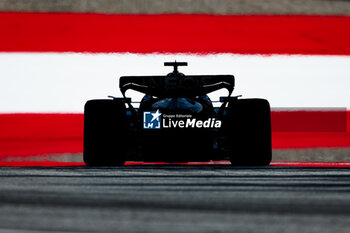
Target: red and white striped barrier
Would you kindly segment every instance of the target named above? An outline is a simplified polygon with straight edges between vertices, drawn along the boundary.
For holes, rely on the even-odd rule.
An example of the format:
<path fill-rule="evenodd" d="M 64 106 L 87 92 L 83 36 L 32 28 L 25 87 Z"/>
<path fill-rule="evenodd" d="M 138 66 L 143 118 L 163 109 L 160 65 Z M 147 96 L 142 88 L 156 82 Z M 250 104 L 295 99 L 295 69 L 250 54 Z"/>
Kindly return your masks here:
<path fill-rule="evenodd" d="M 290 148 L 323 148 L 350 147 L 349 124 L 350 88 L 350 16 L 253 16 L 189 15 L 172 14 L 168 15 L 115 15 L 80 13 L 0 13 L 0 156 L 58 153 L 82 153 L 83 118 L 82 114 L 85 101 L 94 98 L 104 98 L 108 95 L 120 95 L 117 85 L 119 77 L 123 75 L 139 75 L 166 74 L 170 69 L 162 66 L 164 61 L 187 61 L 190 66 L 182 68 L 182 72 L 189 74 L 232 74 L 236 76 L 236 86 L 235 93 L 247 98 L 254 97 L 269 99 L 272 107 L 273 148 L 285 149 Z M 304 109 L 318 107 L 317 111 L 309 112 Z M 213 98 L 226 93 L 213 94 Z M 140 98 L 135 92 L 128 94 Z M 295 108 L 303 108 L 296 111 L 288 111 Z M 339 109 L 338 113 L 334 113 L 334 108 Z"/>

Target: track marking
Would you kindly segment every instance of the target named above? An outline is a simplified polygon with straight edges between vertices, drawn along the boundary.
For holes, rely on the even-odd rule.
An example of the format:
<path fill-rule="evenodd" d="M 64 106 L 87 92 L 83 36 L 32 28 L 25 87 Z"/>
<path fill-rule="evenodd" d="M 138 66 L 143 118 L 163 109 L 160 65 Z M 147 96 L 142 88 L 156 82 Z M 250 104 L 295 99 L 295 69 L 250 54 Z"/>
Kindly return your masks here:
<path fill-rule="evenodd" d="M 294 161 L 272 161 L 270 166 L 265 166 L 260 168 L 277 167 L 316 167 L 321 168 L 319 167 L 332 168 L 350 168 L 350 161 L 328 162 L 316 162 Z M 0 162 L 0 167 L 85 167 L 85 164 L 81 162 L 56 162 L 46 161 L 20 162 L 16 161 L 14 162 Z M 142 166 L 146 168 L 150 166 L 155 167 L 160 166 L 158 167 L 171 166 L 196 166 L 200 167 L 203 166 L 229 166 L 231 162 L 227 161 L 213 161 L 211 162 L 202 162 L 180 163 L 173 163 L 173 164 L 162 162 L 127 162 L 124 166 Z M 233 170 L 236 167 L 232 167 Z M 244 168 L 250 168 L 249 166 Z"/>

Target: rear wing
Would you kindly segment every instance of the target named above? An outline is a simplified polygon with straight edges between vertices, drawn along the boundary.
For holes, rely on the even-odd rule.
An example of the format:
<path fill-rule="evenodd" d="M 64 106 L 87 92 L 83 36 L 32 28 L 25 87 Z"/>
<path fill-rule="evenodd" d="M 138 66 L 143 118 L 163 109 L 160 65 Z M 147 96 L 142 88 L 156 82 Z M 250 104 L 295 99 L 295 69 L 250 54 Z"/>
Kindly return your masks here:
<path fill-rule="evenodd" d="M 130 89 L 146 94 L 157 97 L 194 97 L 204 95 L 217 90 L 224 88 L 228 90 L 230 96 L 234 88 L 235 80 L 233 75 L 200 75 L 188 76 L 182 75 L 184 76 L 122 76 L 119 81 L 119 87 L 124 97 L 126 91 Z"/>

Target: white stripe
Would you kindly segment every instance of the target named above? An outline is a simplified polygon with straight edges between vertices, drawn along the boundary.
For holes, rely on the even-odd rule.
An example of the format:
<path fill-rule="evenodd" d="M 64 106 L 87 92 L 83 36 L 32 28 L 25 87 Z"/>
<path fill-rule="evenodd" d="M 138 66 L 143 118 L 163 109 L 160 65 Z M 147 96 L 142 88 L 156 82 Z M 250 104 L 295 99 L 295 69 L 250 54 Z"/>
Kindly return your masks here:
<path fill-rule="evenodd" d="M 277 55 L 267 56 L 226 54 L 208 55 L 174 54 L 150 54 L 146 55 L 134 54 L 112 54 L 48 53 L 0 53 L 0 112 L 83 112 L 84 103 L 89 99 L 98 98 L 105 98 L 109 95 L 120 96 L 118 85 L 118 77 L 125 75 L 164 75 L 171 71 L 171 67 L 163 67 L 163 61 L 187 61 L 190 66 L 179 69 L 186 74 L 233 74 L 236 78 L 236 88 L 233 95 L 242 95 L 247 98 L 256 97 L 269 99 L 272 107 L 350 107 L 350 56 L 285 56 Z M 134 93 L 128 94 L 134 97 Z M 215 99 L 219 95 L 214 95 Z"/>

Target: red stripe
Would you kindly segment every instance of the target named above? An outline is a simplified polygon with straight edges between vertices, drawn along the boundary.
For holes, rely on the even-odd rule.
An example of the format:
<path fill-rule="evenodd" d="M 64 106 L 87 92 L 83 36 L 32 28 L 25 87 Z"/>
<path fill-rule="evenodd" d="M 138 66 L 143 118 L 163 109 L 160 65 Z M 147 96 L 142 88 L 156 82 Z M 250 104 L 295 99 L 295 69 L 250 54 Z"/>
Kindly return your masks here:
<path fill-rule="evenodd" d="M 40 154 L 67 153 L 78 153 L 83 151 L 83 114 L 0 114 L 0 160 L 8 156 L 22 156 Z M 283 114 L 272 112 L 272 123 L 274 131 L 280 131 L 272 133 L 272 145 L 274 149 L 305 148 L 320 148 L 343 147 L 350 147 L 350 110 L 347 113 L 347 129 L 342 132 L 304 132 L 281 132 L 277 126 L 281 127 L 285 130 L 286 126 L 280 123 L 288 124 L 295 117 L 299 118 L 297 127 L 307 129 L 311 123 L 310 119 L 306 117 L 306 121 L 302 121 L 303 113 L 299 116 L 294 112 L 290 115 L 287 113 Z M 318 116 L 314 115 L 316 124 Z M 335 119 L 330 118 L 330 124 Z M 327 124 L 327 121 L 321 121 L 322 123 Z"/>
<path fill-rule="evenodd" d="M 271 113 L 272 133 L 272 146 L 274 149 L 307 148 L 325 148 L 350 147 L 350 111 L 277 111 Z"/>
<path fill-rule="evenodd" d="M 82 152 L 83 134 L 83 114 L 0 114 L 0 156 L 15 155 L 28 155 L 54 153 L 64 153 L 68 152 L 73 153 L 77 153 Z"/>
<path fill-rule="evenodd" d="M 307 167 L 342 168 L 350 168 L 350 162 L 311 162 L 289 161 L 273 161 L 269 166 L 280 167 Z M 85 164 L 81 162 L 64 162 L 42 161 L 33 161 L 29 162 L 22 161 L 18 162 L 0 162 L 0 167 L 64 167 L 81 166 L 85 166 Z M 218 161 L 216 162 L 212 162 L 190 163 L 184 163 L 176 164 L 174 165 L 189 166 L 209 166 L 207 165 L 214 166 L 227 166 L 231 163 L 227 161 Z M 167 163 L 154 163 L 132 162 L 128 162 L 124 165 L 129 166 L 163 166 L 170 165 Z"/>
<path fill-rule="evenodd" d="M 5 161 L 7 162 L 0 162 L 0 167 L 58 167 L 85 166 L 85 163 L 81 162 L 62 162 L 44 161 L 14 161 L 9 162 Z"/>
<path fill-rule="evenodd" d="M 342 110 L 316 111 L 311 110 L 285 111 L 278 111 L 272 112 L 271 116 L 272 120 L 272 131 L 277 132 L 347 132 L 347 113 L 346 109 Z"/>
<path fill-rule="evenodd" d="M 326 132 L 272 132 L 272 149 L 290 149 L 319 148 L 350 148 L 350 132 L 338 132 L 334 133 Z"/>
<path fill-rule="evenodd" d="M 7 52 L 64 52 L 68 51 L 77 52 L 132 52 L 139 53 L 166 52 L 175 53 L 179 52 L 188 53 L 229 53 L 252 54 L 313 54 L 350 55 L 350 17 L 346 16 L 262 16 L 258 15 L 244 16 L 192 15 L 124 15 L 57 13 L 0 13 L 0 51 Z"/>

